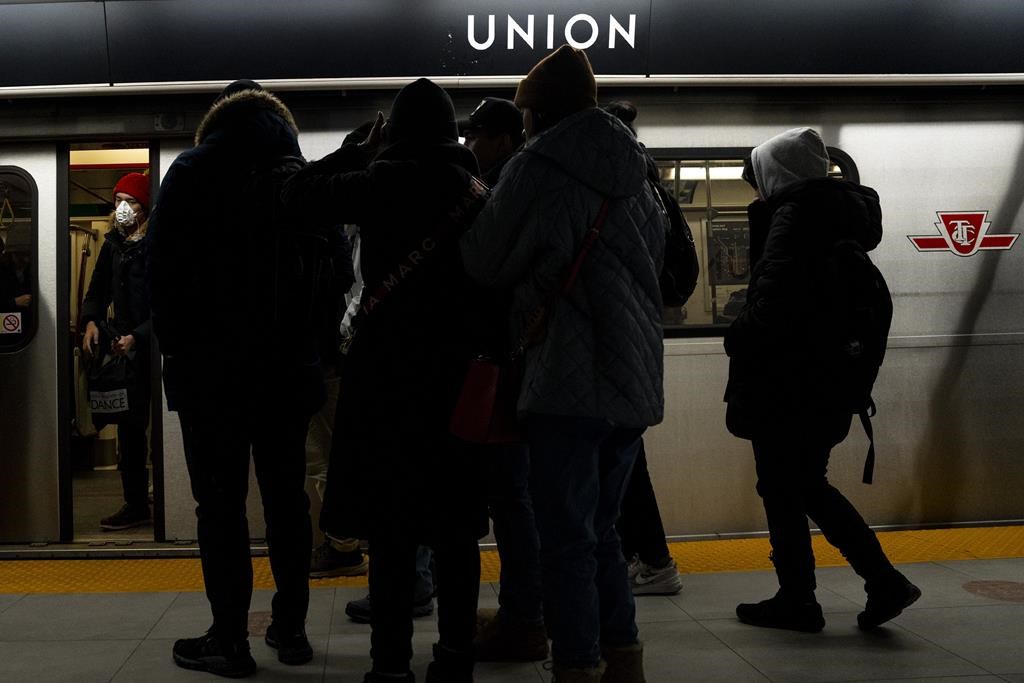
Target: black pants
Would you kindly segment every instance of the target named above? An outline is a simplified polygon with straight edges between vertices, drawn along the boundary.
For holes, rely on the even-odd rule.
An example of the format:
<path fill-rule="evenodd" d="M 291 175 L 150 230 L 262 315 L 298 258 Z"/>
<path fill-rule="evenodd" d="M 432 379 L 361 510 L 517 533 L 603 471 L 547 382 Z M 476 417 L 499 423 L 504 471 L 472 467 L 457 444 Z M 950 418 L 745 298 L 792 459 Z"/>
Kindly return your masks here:
<path fill-rule="evenodd" d="M 411 612 L 414 598 L 416 552 L 420 542 L 398 530 L 382 530 L 369 538 L 371 565 L 369 577 L 371 606 L 371 654 L 374 672 L 400 674 L 410 670 L 413 628 Z M 434 580 L 437 592 L 440 645 L 446 649 L 470 657 L 476 628 L 476 615 L 480 577 L 480 559 L 477 539 L 470 535 L 452 536 L 442 534 L 432 545 L 436 564 Z"/>
<path fill-rule="evenodd" d="M 525 624 L 538 625 L 543 623 L 541 570 L 540 565 L 540 543 L 529 489 L 530 453 L 525 443 L 486 447 L 481 455 L 488 463 L 487 482 L 487 502 L 493 525 L 493 531 L 501 561 L 499 602 L 502 618 Z"/>
<path fill-rule="evenodd" d="M 271 568 L 277 589 L 272 605 L 274 621 L 286 629 L 303 626 L 309 601 L 308 578 L 312 532 L 308 498 L 305 492 L 305 441 L 309 420 L 308 416 L 284 416 L 215 417 L 181 412 L 180 417 L 192 493 L 197 503 L 198 537 L 206 592 L 213 614 L 213 633 L 230 641 L 246 637 L 253 578 L 246 508 L 250 449 L 262 497 Z"/>
<path fill-rule="evenodd" d="M 645 449 L 642 443 L 622 501 L 620 517 L 616 525 L 620 538 L 624 557 L 629 561 L 634 555 L 638 555 L 640 560 L 649 565 L 662 566 L 670 556 L 662 521 L 647 465 Z"/>
<path fill-rule="evenodd" d="M 149 476 L 147 465 L 149 448 L 146 433 L 148 422 L 125 422 L 117 426 L 117 434 L 119 450 L 118 468 L 120 472 L 125 503 L 133 507 L 148 507 L 148 492 Z"/>
<path fill-rule="evenodd" d="M 856 572 L 868 582 L 892 570 L 892 565 L 886 557 L 875 535 L 849 501 L 827 481 L 826 474 L 830 451 L 845 435 L 849 428 L 850 415 L 840 419 L 808 421 L 808 425 L 825 423 L 826 428 L 816 429 L 810 426 L 752 440 L 758 478 L 757 489 L 765 508 L 776 572 L 783 592 L 803 596 L 815 589 L 814 560 L 807 518 L 811 518 L 831 544 L 838 548 Z M 831 429 L 828 424 L 844 421 L 845 429 Z"/>

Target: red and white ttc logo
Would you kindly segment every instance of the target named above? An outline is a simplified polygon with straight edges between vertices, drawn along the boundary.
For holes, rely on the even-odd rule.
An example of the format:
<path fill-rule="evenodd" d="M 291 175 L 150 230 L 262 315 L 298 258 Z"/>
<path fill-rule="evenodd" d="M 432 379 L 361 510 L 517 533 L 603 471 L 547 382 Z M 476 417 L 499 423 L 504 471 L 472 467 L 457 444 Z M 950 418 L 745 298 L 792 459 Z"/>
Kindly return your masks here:
<path fill-rule="evenodd" d="M 928 235 L 924 236 L 908 236 L 918 251 L 950 251 L 959 256 L 971 256 L 982 250 L 1007 250 L 1011 248 L 1020 234 L 1005 234 L 991 235 L 987 234 L 991 224 L 986 220 L 988 211 L 980 212 L 937 212 L 940 221 L 934 224 L 941 236 Z"/>

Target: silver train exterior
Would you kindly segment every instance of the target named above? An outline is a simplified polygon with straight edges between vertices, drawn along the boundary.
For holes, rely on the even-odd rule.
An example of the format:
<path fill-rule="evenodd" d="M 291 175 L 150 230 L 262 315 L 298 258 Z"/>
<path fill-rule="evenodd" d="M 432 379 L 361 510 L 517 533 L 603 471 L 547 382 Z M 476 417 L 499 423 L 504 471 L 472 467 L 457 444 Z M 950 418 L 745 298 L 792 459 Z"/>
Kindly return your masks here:
<path fill-rule="evenodd" d="M 919 251 L 908 237 L 939 234 L 937 211 L 986 211 L 992 234 L 1024 231 L 1024 93 L 1012 88 L 990 92 L 978 87 L 659 89 L 619 85 L 601 91 L 601 99 L 630 99 L 639 107 L 638 136 L 656 155 L 677 158 L 688 150 L 744 150 L 791 126 L 811 126 L 855 162 L 861 181 L 880 193 L 886 234 L 872 256 L 891 286 L 895 308 L 888 355 L 875 389 L 877 463 L 874 486 L 859 483 L 867 441 L 857 423 L 846 442 L 834 450 L 829 474 L 872 525 L 900 527 L 1024 519 L 1024 422 L 1013 417 L 1024 402 L 1024 245 L 962 257 L 947 251 Z M 38 187 L 38 331 L 28 348 L 0 358 L 0 542 L 66 542 L 69 490 L 66 381 L 69 361 L 58 349 L 69 348 L 66 225 L 68 142 L 111 139 L 152 140 L 154 169 L 165 171 L 176 155 L 190 146 L 189 135 L 209 94 L 180 101 L 173 96 L 139 94 L 124 98 L 129 104 L 68 107 L 28 99 L 9 103 L 0 126 L 0 165 L 25 169 Z M 719 335 L 665 339 L 666 420 L 645 436 L 651 473 L 669 536 L 757 533 L 765 528 L 749 443 L 730 436 L 724 427 L 727 362 Z M 158 483 L 157 540 L 194 539 L 195 521 L 176 416 L 162 411 L 154 420 L 154 458 Z M 389 104 L 393 90 L 308 98 L 284 93 L 302 128 L 300 141 L 307 158 L 319 158 L 336 147 L 345 133 Z M 483 94 L 508 95 L 507 91 L 452 90 L 458 111 L 468 113 Z M 250 514 L 254 538 L 261 534 L 258 489 L 251 485 Z"/>

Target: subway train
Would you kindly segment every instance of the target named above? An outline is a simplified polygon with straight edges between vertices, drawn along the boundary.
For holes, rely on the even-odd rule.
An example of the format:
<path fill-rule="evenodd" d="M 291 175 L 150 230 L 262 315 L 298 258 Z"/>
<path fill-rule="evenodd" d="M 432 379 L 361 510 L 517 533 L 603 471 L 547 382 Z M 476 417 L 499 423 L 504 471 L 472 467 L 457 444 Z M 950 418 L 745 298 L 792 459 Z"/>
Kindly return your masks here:
<path fill-rule="evenodd" d="M 728 369 L 721 336 L 742 303 L 750 267 L 745 209 L 753 193 L 739 176 L 750 148 L 784 129 L 809 125 L 822 133 L 832 157 L 832 174 L 874 187 L 881 197 L 885 235 L 871 256 L 889 283 L 895 306 L 888 353 L 875 387 L 875 482 L 859 482 L 868 441 L 858 425 L 832 455 L 830 475 L 874 527 L 924 527 L 1024 520 L 1024 422 L 1013 417 L 1024 402 L 1024 251 L 1017 237 L 1024 226 L 1024 62 L 1013 42 L 1024 27 L 1024 6 L 964 0 L 853 3 L 645 2 L 559 3 L 556 14 L 540 2 L 426 2 L 396 13 L 397 1 L 358 11 L 347 3 L 253 0 L 154 0 L 145 3 L 95 2 L 0 3 L 0 22 L 15 39 L 0 42 L 0 232 L 30 297 L 0 313 L 0 543 L 22 546 L 82 543 L 188 542 L 195 538 L 195 519 L 176 416 L 165 409 L 154 356 L 150 431 L 154 525 L 122 534 L 99 532 L 98 518 L 119 506 L 115 437 L 92 426 L 81 355 L 78 310 L 109 221 L 113 185 L 124 172 L 148 172 L 156 199 L 160 176 L 183 150 L 217 91 L 235 77 L 252 77 L 278 93 L 296 114 L 303 154 L 313 160 L 335 149 L 347 132 L 387 108 L 397 89 L 416 76 L 430 76 L 449 89 L 460 116 L 468 115 L 484 95 L 511 97 L 518 77 L 549 50 L 565 41 L 587 49 L 598 75 L 600 102 L 630 99 L 640 112 L 635 127 L 692 227 L 701 263 L 701 280 L 686 306 L 665 310 L 665 421 L 645 434 L 650 469 L 668 535 L 678 538 L 760 533 L 765 527 L 750 446 L 726 432 L 723 393 Z M 254 539 L 261 535 L 258 491 L 251 485 L 250 512 Z"/>

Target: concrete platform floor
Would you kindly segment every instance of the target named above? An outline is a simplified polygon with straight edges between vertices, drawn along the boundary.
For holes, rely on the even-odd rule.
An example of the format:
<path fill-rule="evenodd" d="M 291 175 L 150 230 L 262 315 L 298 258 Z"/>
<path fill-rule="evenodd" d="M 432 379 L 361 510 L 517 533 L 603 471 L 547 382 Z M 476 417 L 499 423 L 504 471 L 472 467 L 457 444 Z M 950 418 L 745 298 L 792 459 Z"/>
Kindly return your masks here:
<path fill-rule="evenodd" d="M 769 597 L 776 587 L 773 573 L 765 571 L 686 574 L 681 595 L 637 598 L 637 618 L 646 650 L 646 673 L 649 683 L 685 681 L 1005 681 L 1024 682 L 1024 558 L 900 564 L 899 568 L 924 591 L 922 599 L 884 628 L 866 634 L 856 629 L 856 615 L 863 607 L 861 581 L 845 566 L 818 569 L 818 598 L 826 613 L 827 627 L 818 635 L 752 628 L 739 623 L 734 616 L 735 604 Z M 177 669 L 170 658 L 174 639 L 201 634 L 209 624 L 209 609 L 202 592 L 134 592 L 130 593 L 0 594 L 0 681 L 160 681 L 213 681 L 215 676 Z M 312 663 L 299 667 L 282 666 L 261 638 L 269 615 L 271 591 L 256 591 L 250 616 L 252 650 L 260 668 L 253 681 L 360 681 L 369 664 L 369 627 L 352 623 L 343 615 L 346 601 L 364 596 L 364 587 L 314 588 L 307 628 L 316 653 Z M 549 681 L 551 675 L 539 664 L 480 664 L 476 681 L 500 683 Z M 436 616 L 417 620 L 414 641 L 416 675 L 421 682 L 437 635 Z M 497 585 L 485 582 L 481 587 L 481 606 L 497 606 Z"/>

